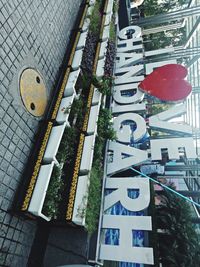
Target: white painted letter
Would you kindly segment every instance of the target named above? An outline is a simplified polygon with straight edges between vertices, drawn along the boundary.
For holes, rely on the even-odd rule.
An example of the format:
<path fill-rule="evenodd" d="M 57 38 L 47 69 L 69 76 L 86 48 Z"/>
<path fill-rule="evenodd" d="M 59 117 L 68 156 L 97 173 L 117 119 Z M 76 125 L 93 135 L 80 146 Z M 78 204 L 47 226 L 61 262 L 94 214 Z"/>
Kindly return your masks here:
<path fill-rule="evenodd" d="M 132 39 L 141 37 L 141 29 L 140 27 L 135 25 L 131 25 L 131 26 L 126 27 L 119 31 L 121 32 L 118 33 L 118 37 L 121 39 L 125 40 L 130 39 L 129 36 L 130 36 L 130 34 Z"/>
<path fill-rule="evenodd" d="M 141 150 L 125 145 L 115 142 L 110 141 L 108 151 L 111 151 L 113 154 L 113 160 L 112 162 L 108 162 L 107 167 L 107 175 L 110 175 L 115 173 L 119 171 L 125 170 L 134 165 L 140 164 L 148 159 L 146 151 Z"/>
<path fill-rule="evenodd" d="M 186 105 L 184 102 L 183 104 L 174 106 L 170 109 L 153 116 L 152 115 L 149 119 L 149 126 L 153 129 L 169 133 L 174 133 L 182 136 L 186 134 L 192 134 L 192 131 L 191 126 L 184 124 L 178 124 L 170 122 L 167 121 L 178 116 L 179 116 L 185 113 L 186 113 Z"/>
<path fill-rule="evenodd" d="M 146 123 L 143 117 L 138 114 L 134 113 L 127 113 L 120 115 L 114 119 L 114 122 L 113 127 L 117 134 L 117 140 L 120 142 L 128 144 L 130 143 L 131 135 L 131 130 L 130 125 L 121 125 L 126 121 L 131 121 L 135 123 L 136 124 L 136 128 L 133 133 L 133 137 L 135 142 L 137 142 L 141 139 L 143 138 L 146 133 Z"/>
<path fill-rule="evenodd" d="M 187 137 L 186 138 L 182 138 L 162 139 L 152 140 L 150 141 L 151 147 L 151 156 L 152 160 L 161 160 L 162 158 L 161 148 L 162 149 L 167 149 L 168 151 L 169 160 L 170 159 L 178 159 L 180 158 L 179 153 L 179 148 L 184 148 L 186 155 L 187 158 L 192 159 L 196 158 L 197 157 L 194 146 L 193 139 L 192 137 Z"/>
<path fill-rule="evenodd" d="M 119 245 L 108 245 L 102 244 L 100 248 L 100 258 L 106 260 L 121 261 L 138 263 L 145 264 L 149 264 L 154 265 L 153 249 L 145 247 L 133 247 L 132 242 L 133 244 L 132 237 L 132 232 L 135 228 L 135 230 L 152 230 L 151 217 L 147 216 L 133 217 L 135 216 L 124 216 L 104 215 L 103 219 L 103 223 L 102 227 L 112 229 L 119 229 L 120 232 Z"/>
<path fill-rule="evenodd" d="M 107 178 L 105 188 L 108 189 L 116 189 L 116 190 L 109 194 L 105 196 L 104 211 L 105 211 L 111 207 L 115 204 L 120 201 L 124 208 L 131 211 L 140 211 L 148 207 L 150 202 L 150 193 L 149 180 L 143 178 L 139 176 L 140 177 L 122 178 Z M 139 195 L 137 198 L 133 199 L 129 197 L 128 196 L 128 189 L 139 189 Z"/>

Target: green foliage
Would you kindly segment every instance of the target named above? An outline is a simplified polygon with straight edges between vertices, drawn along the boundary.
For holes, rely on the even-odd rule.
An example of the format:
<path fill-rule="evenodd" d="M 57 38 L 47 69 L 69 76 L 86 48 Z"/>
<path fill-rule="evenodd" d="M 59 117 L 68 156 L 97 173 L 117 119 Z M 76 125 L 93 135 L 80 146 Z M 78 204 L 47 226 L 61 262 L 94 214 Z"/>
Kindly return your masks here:
<path fill-rule="evenodd" d="M 75 127 L 80 130 L 82 126 L 83 119 L 85 112 L 86 107 L 83 97 L 80 96 L 78 99 L 74 99 L 73 104 L 72 102 L 71 110 L 69 115 L 69 119 L 70 123 L 72 123 L 75 117 L 76 118 L 77 118 Z"/>
<path fill-rule="evenodd" d="M 61 195 L 63 190 L 64 184 L 61 178 L 61 171 L 60 167 L 56 166 L 54 166 L 50 182 L 48 188 L 45 200 L 43 207 L 43 213 L 47 216 L 55 219 L 58 210 L 58 206 L 61 199 Z"/>
<path fill-rule="evenodd" d="M 114 21 L 112 20 L 110 24 L 110 28 L 109 39 L 114 42 L 116 41 L 116 31 Z"/>
<path fill-rule="evenodd" d="M 74 158 L 75 152 L 74 148 L 76 144 L 77 140 L 77 136 L 78 134 L 76 129 L 72 127 L 66 127 L 60 144 L 57 155 L 56 157 L 60 164 L 61 163 L 71 163 L 72 159 Z"/>
<path fill-rule="evenodd" d="M 90 19 L 90 28 L 89 28 L 90 30 L 93 34 L 98 36 L 100 28 L 101 18 L 100 8 L 101 6 L 101 1 L 96 1 L 96 2 L 93 9 Z"/>
<path fill-rule="evenodd" d="M 144 39 L 144 42 L 145 50 L 153 50 L 170 46 L 179 46 L 184 44 L 186 37 L 186 35 L 185 28 L 180 28 L 165 32 L 161 32 L 148 35 L 145 35 L 143 39 Z"/>
<path fill-rule="evenodd" d="M 113 14 L 116 14 L 118 12 L 119 6 L 119 0 L 115 0 L 113 4 Z"/>
<path fill-rule="evenodd" d="M 88 90 L 89 87 L 91 83 L 91 79 L 90 79 L 89 75 L 88 75 L 84 73 L 84 75 L 82 75 L 82 82 L 81 86 L 82 84 L 82 88 L 84 91 Z"/>
<path fill-rule="evenodd" d="M 200 266 L 200 250 L 199 237 L 196 232 L 194 227 L 191 222 L 192 215 L 191 211 L 191 207 L 185 200 L 178 197 L 172 193 L 168 191 L 163 191 L 163 204 L 156 207 L 156 220 L 157 228 L 164 230 L 164 233 L 159 235 L 159 251 L 162 264 L 163 262 L 163 267 L 177 267 L 175 266 L 187 267 Z"/>
<path fill-rule="evenodd" d="M 161 0 L 163 1 L 155 0 L 145 0 L 143 4 L 139 7 L 140 9 L 143 8 L 146 17 L 151 16 L 168 12 L 177 8 L 177 9 L 182 7 L 184 4 L 188 3 L 188 1 L 182 0 Z"/>
<path fill-rule="evenodd" d="M 72 116 L 74 119 L 75 115 L 80 116 L 82 114 L 82 110 L 84 105 L 84 102 L 82 98 L 81 97 L 77 99 L 74 99 L 74 100 L 71 107 L 70 116 Z"/>
<path fill-rule="evenodd" d="M 103 159 L 103 151 L 105 143 L 105 140 L 99 136 L 97 136 L 95 142 L 94 152 L 94 156 L 93 161 L 95 162 L 99 162 L 99 166 L 102 166 L 103 169 L 102 163 Z"/>
<path fill-rule="evenodd" d="M 95 75 L 94 74 L 91 78 L 91 81 L 93 85 L 97 88 L 100 93 L 102 93 L 102 95 L 110 96 L 111 94 L 111 90 L 113 79 L 113 77 L 108 76 L 104 76 L 101 78 L 99 78 Z"/>
<path fill-rule="evenodd" d="M 92 168 L 90 178 L 90 183 L 88 199 L 88 203 L 86 213 L 86 228 L 89 234 L 91 235 L 98 227 L 99 214 L 100 210 L 101 196 L 101 178 L 103 174 L 103 172 L 99 167 L 98 165 L 94 165 Z"/>
<path fill-rule="evenodd" d="M 153 248 L 154 258 L 154 267 L 159 267 L 159 258 L 158 251 L 159 253 L 158 240 L 158 236 L 156 226 L 156 214 L 155 197 L 154 184 L 151 180 L 150 182 L 150 204 L 148 208 L 148 216 L 151 216 L 152 220 L 152 232 L 151 230 L 148 234 L 149 242 L 149 247 L 151 247 Z"/>
<path fill-rule="evenodd" d="M 184 44 L 186 36 L 186 31 L 185 27 L 181 28 L 180 28 L 165 32 L 161 32 L 144 36 L 144 42 L 145 50 L 152 50 L 160 48 L 164 48 L 168 46 L 179 46 Z M 184 3 L 185 4 L 185 8 L 188 1 L 182 0 L 165 0 L 161 1 L 157 0 L 145 0 L 143 4 L 138 8 L 144 11 L 145 17 L 157 15 L 169 12 L 175 9 L 178 9 L 183 8 Z M 159 24 L 161 25 L 156 25 L 155 27 L 159 26 L 163 26 L 165 24 Z M 149 25 L 149 27 L 153 27 L 153 25 Z"/>
<path fill-rule="evenodd" d="M 149 115 L 152 115 L 150 116 L 158 114 L 171 108 L 175 105 L 171 104 L 166 104 L 160 103 L 162 104 L 154 104 L 149 106 L 148 109 Z"/>
<path fill-rule="evenodd" d="M 112 117 L 112 115 L 109 109 L 105 108 L 106 109 L 101 109 L 99 114 L 98 123 L 98 135 L 99 137 L 104 139 L 107 140 L 107 139 L 112 140 L 116 140 L 116 133 L 113 128 Z"/>

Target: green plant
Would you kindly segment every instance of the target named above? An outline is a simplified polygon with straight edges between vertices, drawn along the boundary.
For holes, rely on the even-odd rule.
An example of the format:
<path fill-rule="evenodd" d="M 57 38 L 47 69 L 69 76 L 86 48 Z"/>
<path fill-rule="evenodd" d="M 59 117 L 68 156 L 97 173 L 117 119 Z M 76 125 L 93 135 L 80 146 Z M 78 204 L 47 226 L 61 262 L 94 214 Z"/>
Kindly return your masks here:
<path fill-rule="evenodd" d="M 90 17 L 90 30 L 94 35 L 98 35 L 99 33 L 101 20 L 101 16 L 100 11 L 101 3 L 100 1 L 96 1 L 96 2 L 93 9 L 92 13 Z"/>
<path fill-rule="evenodd" d="M 98 165 L 94 164 L 94 165 L 92 168 L 90 176 L 90 183 L 88 199 L 88 203 L 86 211 L 86 228 L 90 236 L 97 228 L 98 226 L 99 213 L 100 211 L 101 195 L 101 178 L 103 174 L 102 170 L 100 169 Z"/>
<path fill-rule="evenodd" d="M 99 114 L 98 123 L 98 135 L 100 138 L 112 140 L 112 141 L 116 140 L 116 133 L 114 129 L 113 130 L 112 115 L 109 109 L 105 108 L 106 109 L 101 109 Z"/>
<path fill-rule="evenodd" d="M 84 73 L 81 78 L 82 78 L 81 83 L 82 81 L 82 88 L 84 91 L 88 90 L 88 89 L 90 85 L 90 80 L 91 80 L 89 76 L 88 75 Z"/>
<path fill-rule="evenodd" d="M 85 102 L 82 96 L 81 95 L 78 99 L 74 99 L 73 104 L 72 102 L 71 110 L 69 116 L 69 120 L 71 124 L 73 123 L 74 119 L 75 117 L 76 119 L 76 125 L 75 125 L 77 129 L 81 129 L 83 120 L 83 115 L 84 117 L 86 107 Z"/>
<path fill-rule="evenodd" d="M 99 78 L 95 75 L 93 75 L 91 79 L 92 84 L 98 89 L 98 91 L 104 95 L 108 95 L 107 96 L 111 95 L 111 90 L 113 78 L 109 76 L 104 76 L 101 78 Z"/>
<path fill-rule="evenodd" d="M 156 222 L 157 228 L 163 230 L 158 234 L 159 252 L 159 257 L 164 267 L 173 266 L 181 266 L 186 267 L 200 266 L 200 254 L 199 235 L 196 231 L 194 226 L 191 222 L 192 216 L 192 210 L 190 205 L 183 199 L 166 190 L 161 191 L 163 192 L 159 192 L 160 197 L 162 197 L 162 203 L 156 207 Z"/>
<path fill-rule="evenodd" d="M 114 21 L 112 20 L 110 24 L 110 28 L 109 39 L 114 42 L 116 41 L 116 33 Z"/>
<path fill-rule="evenodd" d="M 103 156 L 103 150 L 105 142 L 105 140 L 99 136 L 97 136 L 95 141 L 94 154 L 94 162 L 98 162 L 97 161 L 99 162 L 99 166 L 103 165 L 102 164 Z"/>
<path fill-rule="evenodd" d="M 61 195 L 63 190 L 64 184 L 61 178 L 61 169 L 60 167 L 55 165 L 53 169 L 53 170 L 51 178 L 46 195 L 45 200 L 43 207 L 43 213 L 49 217 L 52 218 L 56 218 L 56 215 L 58 210 L 58 206 L 61 199 Z"/>
<path fill-rule="evenodd" d="M 60 164 L 61 163 L 67 163 L 65 162 L 71 163 L 72 159 L 73 159 L 75 154 L 74 147 L 76 144 L 77 136 L 78 134 L 76 129 L 72 127 L 66 127 L 60 144 L 57 155 L 56 157 Z"/>
<path fill-rule="evenodd" d="M 72 103 L 70 115 L 72 115 L 73 118 L 75 115 L 79 115 L 80 114 L 84 104 L 83 100 L 80 96 L 78 99 L 74 99 L 73 103 Z"/>

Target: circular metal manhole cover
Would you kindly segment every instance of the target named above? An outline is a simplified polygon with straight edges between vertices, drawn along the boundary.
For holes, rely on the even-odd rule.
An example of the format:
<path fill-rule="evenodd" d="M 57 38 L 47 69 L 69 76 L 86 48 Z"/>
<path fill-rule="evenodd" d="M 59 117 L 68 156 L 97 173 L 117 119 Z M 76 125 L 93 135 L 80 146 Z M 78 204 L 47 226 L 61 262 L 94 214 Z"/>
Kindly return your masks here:
<path fill-rule="evenodd" d="M 42 77 L 39 72 L 38 72 L 34 69 L 28 68 L 23 71 L 21 75 L 19 84 L 21 97 L 24 105 L 29 112 L 33 115 L 38 117 L 43 115 L 45 111 L 47 104 L 47 90 Z"/>

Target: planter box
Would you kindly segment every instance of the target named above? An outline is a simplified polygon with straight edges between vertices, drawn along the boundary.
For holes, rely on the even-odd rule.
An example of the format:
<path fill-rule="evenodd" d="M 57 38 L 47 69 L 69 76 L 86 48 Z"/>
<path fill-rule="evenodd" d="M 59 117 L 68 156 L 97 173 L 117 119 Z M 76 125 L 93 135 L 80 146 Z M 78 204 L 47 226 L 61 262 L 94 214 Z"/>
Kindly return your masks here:
<path fill-rule="evenodd" d="M 59 109 L 56 119 L 56 122 L 57 120 L 58 124 L 62 124 L 66 122 L 66 123 L 69 127 L 69 124 L 68 119 L 72 103 L 73 103 L 74 98 L 75 94 L 71 95 L 73 96 L 66 97 L 62 99 Z"/>
<path fill-rule="evenodd" d="M 69 75 L 68 79 L 64 92 L 64 97 L 72 96 L 72 95 L 76 93 L 75 88 L 76 83 L 79 75 L 80 73 L 80 67 L 78 70 L 74 71 L 72 71 Z"/>
<path fill-rule="evenodd" d="M 99 92 L 97 88 L 94 88 L 94 91 L 92 99 L 92 105 L 96 105 L 99 104 L 100 106 L 101 102 L 102 94 Z"/>
<path fill-rule="evenodd" d="M 113 11 L 113 0 L 109 0 L 108 3 L 107 9 L 105 13 L 108 14 L 112 13 Z"/>
<path fill-rule="evenodd" d="M 77 45 L 76 50 L 83 49 L 85 46 L 87 36 L 88 32 L 88 30 L 87 30 L 82 33 L 81 34 Z"/>
<path fill-rule="evenodd" d="M 95 139 L 95 135 L 90 135 L 92 136 L 86 136 L 85 139 L 84 143 L 83 152 L 81 160 L 80 171 L 79 169 L 80 175 L 86 175 L 91 170 L 93 158 L 94 148 Z"/>
<path fill-rule="evenodd" d="M 99 55 L 99 59 L 103 59 L 106 55 L 107 48 L 108 42 L 108 40 L 106 40 L 106 41 L 101 43 L 101 45 Z"/>
<path fill-rule="evenodd" d="M 107 15 L 106 13 L 105 24 L 103 25 L 108 26 L 110 24 L 112 17 L 112 13 L 108 13 Z"/>
<path fill-rule="evenodd" d="M 103 32 L 102 39 L 101 37 L 102 41 L 102 42 L 107 41 L 109 37 L 110 33 L 110 26 L 108 25 L 109 26 L 105 26 Z"/>
<path fill-rule="evenodd" d="M 56 126 L 55 125 L 52 129 L 48 142 L 46 150 L 44 156 L 43 161 L 46 163 L 51 163 L 52 161 L 56 161 L 57 163 L 56 156 L 61 141 L 66 125 L 66 123 L 62 124 L 64 125 Z"/>
<path fill-rule="evenodd" d="M 42 165 L 39 172 L 36 183 L 31 200 L 29 206 L 28 211 L 34 215 L 42 218 L 47 221 L 50 221 L 51 218 L 48 217 L 43 214 L 42 215 L 42 210 L 48 187 L 52 173 L 55 162 L 53 161 L 52 160 L 51 164 L 46 165 Z"/>
<path fill-rule="evenodd" d="M 97 129 L 97 125 L 98 117 L 99 113 L 100 105 L 94 105 L 96 106 L 92 106 L 90 112 L 88 124 L 87 131 L 88 135 L 95 134 L 96 136 Z"/>
<path fill-rule="evenodd" d="M 73 222 L 77 225 L 81 226 L 85 226 L 86 209 L 87 205 L 88 197 L 89 177 L 88 175 L 86 176 L 79 176 L 78 181 L 76 192 L 76 194 L 73 211 L 72 222 Z"/>
<path fill-rule="evenodd" d="M 81 50 L 77 50 L 75 53 L 72 64 L 72 66 L 71 66 L 73 70 L 78 70 L 79 66 L 80 67 L 82 59 L 83 52 L 82 48 Z"/>
<path fill-rule="evenodd" d="M 92 14 L 92 13 L 94 6 L 92 4 L 90 7 L 89 5 L 87 12 L 87 16 L 91 16 Z"/>
<path fill-rule="evenodd" d="M 89 28 L 90 23 L 90 19 L 88 18 L 87 17 L 84 21 L 81 31 L 84 32 L 88 30 Z"/>
<path fill-rule="evenodd" d="M 96 73 L 97 77 L 101 78 L 104 74 L 105 59 L 105 57 L 102 59 L 98 60 L 97 68 Z"/>

